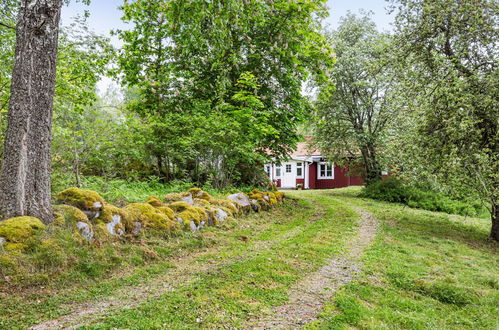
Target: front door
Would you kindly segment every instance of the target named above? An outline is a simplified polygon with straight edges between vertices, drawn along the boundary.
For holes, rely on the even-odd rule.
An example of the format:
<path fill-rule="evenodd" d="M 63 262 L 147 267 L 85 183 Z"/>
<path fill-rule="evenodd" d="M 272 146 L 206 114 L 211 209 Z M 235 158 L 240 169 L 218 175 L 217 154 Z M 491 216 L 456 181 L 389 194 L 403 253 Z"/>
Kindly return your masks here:
<path fill-rule="evenodd" d="M 295 188 L 296 184 L 296 177 L 295 175 L 296 171 L 295 167 L 295 163 L 291 162 L 287 162 L 289 163 L 284 163 L 282 164 L 281 177 L 281 187 L 286 188 Z"/>

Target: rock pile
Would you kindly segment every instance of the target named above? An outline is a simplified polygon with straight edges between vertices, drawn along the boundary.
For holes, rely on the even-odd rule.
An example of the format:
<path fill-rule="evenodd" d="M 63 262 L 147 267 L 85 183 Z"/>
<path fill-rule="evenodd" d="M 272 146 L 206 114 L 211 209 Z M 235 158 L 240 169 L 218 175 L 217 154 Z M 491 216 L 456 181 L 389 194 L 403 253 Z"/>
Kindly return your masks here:
<path fill-rule="evenodd" d="M 53 225 L 69 229 L 73 234 L 84 242 L 103 241 L 115 239 L 123 239 L 139 235 L 145 230 L 150 229 L 173 233 L 183 230 L 197 231 L 206 226 L 213 226 L 228 219 L 253 211 L 267 210 L 281 203 L 284 197 L 284 192 L 262 192 L 255 190 L 248 194 L 240 192 L 218 199 L 198 188 L 193 188 L 186 192 L 168 194 L 162 199 L 152 195 L 143 203 L 130 203 L 122 209 L 108 203 L 96 192 L 77 188 L 69 188 L 57 194 L 57 203 L 54 207 L 54 220 Z M 17 217 L 0 222 L 0 247 L 11 250 L 25 248 L 27 242 L 45 229 L 45 225 L 38 219 L 31 217 Z"/>

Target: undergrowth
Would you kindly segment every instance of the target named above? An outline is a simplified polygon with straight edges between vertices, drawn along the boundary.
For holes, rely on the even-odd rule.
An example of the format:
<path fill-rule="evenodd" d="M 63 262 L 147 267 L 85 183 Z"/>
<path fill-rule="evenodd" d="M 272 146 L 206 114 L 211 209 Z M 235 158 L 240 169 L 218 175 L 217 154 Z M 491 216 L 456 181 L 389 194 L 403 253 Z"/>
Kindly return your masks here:
<path fill-rule="evenodd" d="M 359 196 L 383 201 L 400 203 L 405 204 L 411 207 L 434 211 L 443 212 L 451 214 L 457 214 L 465 216 L 477 216 L 486 217 L 487 213 L 482 204 L 478 201 L 462 201 L 452 199 L 441 193 L 427 190 L 423 190 L 403 183 L 394 178 L 390 178 L 380 181 L 365 187 Z"/>
<path fill-rule="evenodd" d="M 82 177 L 80 188 L 99 192 L 105 200 L 113 204 L 119 205 L 123 205 L 128 203 L 141 202 L 145 200 L 150 196 L 156 196 L 160 198 L 169 193 L 182 191 L 186 191 L 191 188 L 198 187 L 195 183 L 185 181 L 177 180 L 166 183 L 162 183 L 157 177 L 152 177 L 147 181 L 143 181 L 116 179 L 108 179 L 96 176 Z M 226 194 L 238 192 L 249 192 L 256 187 L 235 187 L 231 186 L 224 189 L 217 189 L 210 185 L 206 185 L 201 188 L 212 196 L 217 197 Z M 74 185 L 73 179 L 59 178 L 52 181 L 52 190 L 54 193 Z"/>

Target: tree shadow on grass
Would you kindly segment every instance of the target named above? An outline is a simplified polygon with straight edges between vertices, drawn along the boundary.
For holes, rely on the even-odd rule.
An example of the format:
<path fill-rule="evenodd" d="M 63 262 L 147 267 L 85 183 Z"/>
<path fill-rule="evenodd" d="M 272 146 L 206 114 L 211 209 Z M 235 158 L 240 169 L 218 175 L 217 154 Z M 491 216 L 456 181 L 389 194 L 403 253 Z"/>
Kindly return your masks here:
<path fill-rule="evenodd" d="M 471 222 L 476 220 L 475 218 L 468 223 L 449 219 L 454 216 L 437 213 L 433 213 L 429 211 L 422 211 L 406 208 L 404 214 L 399 210 L 395 211 L 390 215 L 386 215 L 392 218 L 391 225 L 396 227 L 400 230 L 404 232 L 410 231 L 414 234 L 442 240 L 449 240 L 465 244 L 470 247 L 487 253 L 496 254 L 499 252 L 499 244 L 490 238 L 488 230 L 481 225 Z"/>

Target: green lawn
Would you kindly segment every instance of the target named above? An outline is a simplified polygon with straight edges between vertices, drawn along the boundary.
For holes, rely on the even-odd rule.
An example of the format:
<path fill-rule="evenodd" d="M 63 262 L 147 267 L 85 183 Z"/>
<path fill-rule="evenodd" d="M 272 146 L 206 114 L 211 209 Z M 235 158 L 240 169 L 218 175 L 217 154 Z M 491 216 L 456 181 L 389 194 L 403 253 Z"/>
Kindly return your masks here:
<path fill-rule="evenodd" d="M 485 219 L 469 218 L 413 209 L 399 205 L 355 198 L 352 189 L 332 192 L 338 199 L 354 203 L 372 212 L 381 222 L 380 231 L 373 247 L 369 249 L 364 258 L 364 272 L 358 280 L 345 287 L 324 310 L 319 321 L 309 328 L 322 328 L 403 329 L 499 329 L 499 270 L 498 245 L 489 239 L 490 221 Z"/>
<path fill-rule="evenodd" d="M 244 328 L 250 319 L 271 313 L 272 308 L 285 303 L 291 286 L 343 251 L 346 243 L 356 232 L 358 216 L 349 205 L 354 204 L 373 213 L 381 223 L 375 243 L 365 252 L 364 271 L 358 279 L 341 290 L 325 307 L 318 321 L 307 327 L 314 328 L 449 328 L 498 329 L 497 309 L 499 305 L 498 246 L 488 239 L 489 221 L 412 209 L 398 205 L 357 198 L 358 188 L 325 191 L 292 191 L 284 205 L 269 212 L 249 215 L 221 226 L 208 228 L 197 234 L 186 233 L 166 240 L 148 236 L 129 247 L 120 245 L 121 253 L 129 249 L 133 257 L 119 259 L 121 263 L 110 272 L 95 272 L 84 278 L 47 279 L 44 284 L 0 293 L 0 329 L 22 328 L 64 315 L 106 300 L 117 301 L 111 309 L 68 320 L 92 329 L 131 328 Z M 126 296 L 140 288 L 149 286 L 155 290 L 136 303 Z M 154 282 L 170 283 L 174 290 L 161 290 Z"/>

